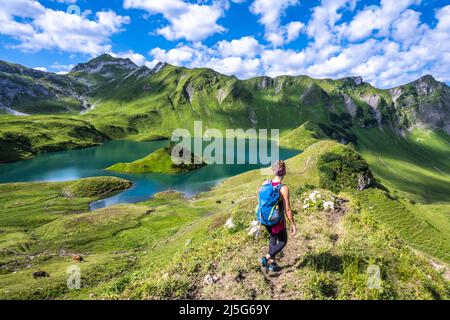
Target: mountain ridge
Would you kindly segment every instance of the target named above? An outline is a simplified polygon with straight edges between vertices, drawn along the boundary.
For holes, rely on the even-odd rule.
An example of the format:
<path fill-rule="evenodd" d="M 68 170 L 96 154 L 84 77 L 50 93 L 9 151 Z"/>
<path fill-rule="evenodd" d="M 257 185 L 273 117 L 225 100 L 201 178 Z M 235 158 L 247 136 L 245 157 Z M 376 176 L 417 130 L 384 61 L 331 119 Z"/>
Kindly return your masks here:
<path fill-rule="evenodd" d="M 112 66 L 125 71 L 135 71 L 138 69 L 145 71 L 153 70 L 155 72 L 161 71 L 162 67 L 169 66 L 183 70 L 204 70 L 215 74 L 221 77 L 226 77 L 230 79 L 235 79 L 242 82 L 259 82 L 258 89 L 267 89 L 275 83 L 278 83 L 284 79 L 292 79 L 307 78 L 317 81 L 350 83 L 356 86 L 367 85 L 376 90 L 386 91 L 394 93 L 400 88 L 418 83 L 423 83 L 425 79 L 429 82 L 437 83 L 448 88 L 447 84 L 436 81 L 431 75 L 426 75 L 416 80 L 406 84 L 386 89 L 380 89 L 372 86 L 364 82 L 362 77 L 358 76 L 347 77 L 339 79 L 332 79 L 328 78 L 320 79 L 314 79 L 306 75 L 290 76 L 282 75 L 275 77 L 262 76 L 254 77 L 249 79 L 241 80 L 233 76 L 224 75 L 212 69 L 206 68 L 198 68 L 190 69 L 183 67 L 177 67 L 166 63 L 160 62 L 152 69 L 145 66 L 140 67 L 127 58 L 116 58 L 108 54 L 104 54 L 85 63 L 77 64 L 67 75 L 59 75 L 52 73 L 27 68 L 16 64 L 12 64 L 2 61 L 0 65 L 0 72 L 5 73 L 23 73 L 32 74 L 42 77 L 77 80 L 81 83 L 86 84 L 85 80 L 90 80 L 86 74 L 82 75 L 81 73 L 95 74 L 104 78 L 101 80 L 108 81 L 113 80 L 124 76 L 123 72 L 113 72 L 110 70 L 103 70 L 105 66 Z M 9 71 L 4 67 L 6 65 L 10 66 Z"/>
<path fill-rule="evenodd" d="M 352 81 L 357 85 L 365 83 L 363 77 L 357 75 L 340 78 L 314 78 L 307 75 L 281 75 L 273 77 L 266 75 L 262 75 L 244 79 L 240 79 L 233 75 L 226 75 L 208 67 L 202 67 L 188 68 L 181 66 L 177 66 L 161 61 L 156 64 L 154 68 L 159 65 L 170 65 L 177 68 L 194 70 L 197 69 L 201 69 L 208 70 L 227 77 L 239 79 L 241 81 L 256 79 L 267 78 L 274 80 L 278 78 L 289 77 L 293 78 L 300 77 L 307 77 L 316 80 L 348 81 Z M 140 67 L 129 58 L 122 58 L 114 57 L 111 55 L 106 53 L 85 62 L 76 65 L 67 73 L 69 74 L 78 71 L 87 65 L 94 62 L 101 61 L 105 62 L 107 61 L 122 64 L 128 64 L 137 68 L 144 67 L 150 69 L 152 69 L 144 65 Z M 449 86 L 443 82 L 438 81 L 432 74 L 426 74 L 412 81 L 389 88 L 381 88 L 375 87 L 370 84 L 372 87 L 381 90 L 390 90 L 410 84 L 412 84 L 420 80 L 426 79 Z M 38 73 L 59 75 L 56 73 L 32 69 L 22 65 L 1 60 L 1 62 L 27 69 Z"/>
<path fill-rule="evenodd" d="M 193 121 L 202 121 L 204 127 L 215 128 L 223 131 L 229 128 L 280 129 L 282 136 L 308 122 L 315 123 L 329 137 L 343 143 L 356 142 L 359 130 L 375 128 L 391 131 L 403 136 L 410 134 L 414 130 L 441 130 L 450 135 L 450 87 L 436 80 L 430 75 L 426 75 L 408 84 L 388 89 L 378 89 L 363 81 L 361 77 L 348 77 L 340 79 L 316 79 L 306 76 L 280 76 L 273 78 L 264 76 L 241 80 L 233 76 L 227 76 L 208 68 L 189 69 L 159 62 L 153 69 L 143 66 L 139 67 L 129 59 L 115 58 L 107 53 L 85 63 L 79 64 L 64 76 L 31 69 L 0 61 L 0 112 L 19 115 L 57 115 L 73 117 L 88 122 L 109 139 L 152 139 L 156 137 L 169 137 L 174 129 L 183 128 L 191 130 Z M 9 132 L 6 127 L 0 135 L 0 139 Z M 19 144 L 11 148 L 22 149 Z"/>

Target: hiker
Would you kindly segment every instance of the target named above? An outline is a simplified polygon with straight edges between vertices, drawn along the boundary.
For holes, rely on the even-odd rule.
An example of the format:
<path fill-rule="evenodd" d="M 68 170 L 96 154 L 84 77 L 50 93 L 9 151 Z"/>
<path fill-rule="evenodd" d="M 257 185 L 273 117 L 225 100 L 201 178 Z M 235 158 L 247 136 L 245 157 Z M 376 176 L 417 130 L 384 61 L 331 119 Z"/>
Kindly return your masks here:
<path fill-rule="evenodd" d="M 280 269 L 275 260 L 276 256 L 283 250 L 287 243 L 288 238 L 285 215 L 291 224 L 291 232 L 294 236 L 297 232 L 296 225 L 291 211 L 289 197 L 289 191 L 288 186 L 282 184 L 282 181 L 286 174 L 286 167 L 285 162 L 280 160 L 273 165 L 272 169 L 275 176 L 273 180 L 265 180 L 258 194 L 257 218 L 260 223 L 265 226 L 270 236 L 269 249 L 268 254 L 260 259 L 261 265 L 271 271 L 279 271 Z"/>

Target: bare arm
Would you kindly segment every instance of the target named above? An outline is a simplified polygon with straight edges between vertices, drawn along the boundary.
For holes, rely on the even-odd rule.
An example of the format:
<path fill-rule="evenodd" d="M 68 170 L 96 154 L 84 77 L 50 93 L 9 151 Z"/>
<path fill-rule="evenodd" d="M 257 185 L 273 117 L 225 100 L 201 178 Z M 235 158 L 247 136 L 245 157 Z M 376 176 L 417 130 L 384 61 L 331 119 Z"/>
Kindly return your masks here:
<path fill-rule="evenodd" d="M 282 195 L 284 207 L 286 212 L 287 217 L 292 227 L 292 231 L 293 235 L 295 235 L 297 231 L 295 221 L 291 210 L 290 203 L 289 190 L 288 186 L 283 186 L 280 191 Z"/>

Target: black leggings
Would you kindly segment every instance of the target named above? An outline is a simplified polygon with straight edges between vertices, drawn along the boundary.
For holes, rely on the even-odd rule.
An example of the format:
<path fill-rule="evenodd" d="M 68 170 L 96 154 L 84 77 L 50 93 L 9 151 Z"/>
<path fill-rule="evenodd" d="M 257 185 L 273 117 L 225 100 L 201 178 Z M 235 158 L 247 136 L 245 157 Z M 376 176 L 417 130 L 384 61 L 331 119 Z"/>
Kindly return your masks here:
<path fill-rule="evenodd" d="M 286 227 L 281 231 L 279 233 L 275 234 L 272 233 L 272 227 L 266 226 L 266 230 L 267 230 L 270 236 L 269 249 L 269 254 L 272 259 L 275 259 L 275 256 L 280 252 L 281 252 L 286 245 L 288 240 L 288 236 Z"/>

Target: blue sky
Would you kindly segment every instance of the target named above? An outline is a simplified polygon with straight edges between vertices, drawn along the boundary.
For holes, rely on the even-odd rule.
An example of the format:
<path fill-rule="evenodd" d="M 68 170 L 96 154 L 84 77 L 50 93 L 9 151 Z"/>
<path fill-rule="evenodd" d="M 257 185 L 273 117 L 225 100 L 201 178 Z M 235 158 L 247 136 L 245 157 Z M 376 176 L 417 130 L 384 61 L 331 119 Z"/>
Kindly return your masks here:
<path fill-rule="evenodd" d="M 338 78 L 357 74 L 377 87 L 391 87 L 409 82 L 429 73 L 439 80 L 450 83 L 450 6 L 446 0 L 200 0 L 13 0 L 0 0 L 0 59 L 48 71 L 64 73 L 76 64 L 106 52 L 119 57 L 128 57 L 140 65 L 154 66 L 158 60 L 189 67 L 209 67 L 223 73 L 245 78 L 261 75 L 277 76 L 284 74 L 295 75 L 304 74 L 317 78 Z"/>

